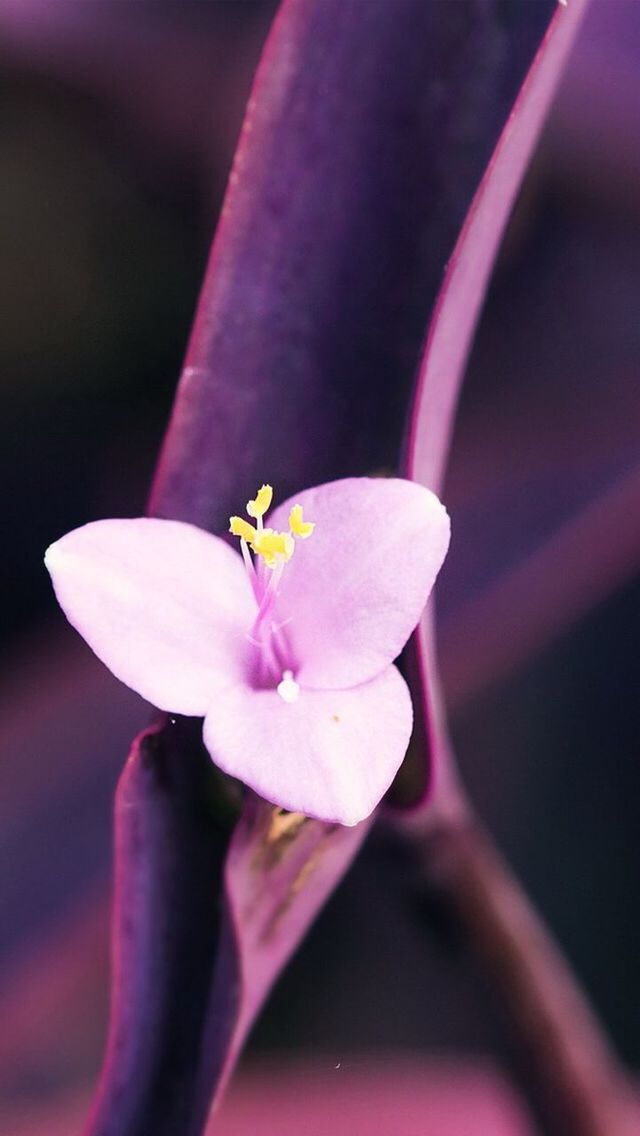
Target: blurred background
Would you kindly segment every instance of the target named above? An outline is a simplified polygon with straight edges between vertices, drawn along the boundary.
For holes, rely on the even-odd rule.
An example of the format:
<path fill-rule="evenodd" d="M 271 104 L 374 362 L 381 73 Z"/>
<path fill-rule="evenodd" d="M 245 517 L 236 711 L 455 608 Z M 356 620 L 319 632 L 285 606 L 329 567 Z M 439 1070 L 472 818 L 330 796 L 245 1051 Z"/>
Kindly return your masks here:
<path fill-rule="evenodd" d="M 131 736 L 147 721 L 145 704 L 110 677 L 63 621 L 41 562 L 44 548 L 65 531 L 98 517 L 140 514 L 164 429 L 251 79 L 276 5 L 270 1 L 0 0 L 0 500 L 3 539 L 0 710 L 0 1130 L 8 1136 L 78 1131 L 99 1066 L 106 1025 L 112 796 Z M 466 783 L 481 813 L 574 963 L 625 1060 L 640 1063 L 639 884 L 640 724 L 639 678 L 640 426 L 640 7 L 637 0 L 594 0 L 507 235 L 469 367 L 444 498 L 453 516 L 453 545 L 439 588 L 440 645 L 452 729 Z M 277 987 L 252 1037 L 238 1084 L 223 1112 L 222 1133 L 267 1132 L 270 1115 L 281 1134 L 298 1130 L 300 1101 L 312 1102 L 319 1131 L 510 1136 L 533 1131 L 505 1073 L 506 1030 L 479 975 L 442 949 L 425 913 L 402 886 L 402 861 L 380 825 Z M 385 1121 L 385 1084 L 402 1100 L 401 1131 L 397 1111 Z"/>

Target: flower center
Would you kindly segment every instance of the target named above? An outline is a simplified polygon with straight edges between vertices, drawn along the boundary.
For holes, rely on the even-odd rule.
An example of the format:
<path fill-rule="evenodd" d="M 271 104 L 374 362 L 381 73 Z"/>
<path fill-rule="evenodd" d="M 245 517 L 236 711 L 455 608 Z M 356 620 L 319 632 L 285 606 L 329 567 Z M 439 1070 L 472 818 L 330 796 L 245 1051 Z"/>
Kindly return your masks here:
<path fill-rule="evenodd" d="M 307 539 L 313 532 L 315 524 L 304 520 L 301 504 L 292 505 L 288 516 L 289 532 L 278 531 L 264 526 L 264 518 L 271 505 L 273 494 L 272 486 L 264 484 L 246 505 L 247 515 L 255 521 L 255 525 L 241 516 L 231 516 L 229 532 L 240 538 L 241 552 L 257 605 L 257 613 L 249 636 L 250 640 L 259 650 L 259 673 L 256 677 L 259 685 L 274 686 L 283 700 L 288 703 L 294 703 L 299 695 L 299 688 L 289 664 L 290 654 L 283 623 L 278 624 L 274 619 L 274 605 L 285 566 L 294 554 L 296 540 Z M 261 565 L 266 571 L 256 571 L 256 564 Z"/>

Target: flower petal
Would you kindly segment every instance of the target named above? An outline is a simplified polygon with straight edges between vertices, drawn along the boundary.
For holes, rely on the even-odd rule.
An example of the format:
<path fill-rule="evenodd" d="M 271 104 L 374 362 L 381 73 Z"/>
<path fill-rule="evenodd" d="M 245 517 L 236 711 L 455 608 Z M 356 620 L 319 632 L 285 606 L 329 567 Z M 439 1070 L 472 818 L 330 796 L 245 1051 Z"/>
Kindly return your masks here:
<path fill-rule="evenodd" d="M 372 678 L 397 657 L 417 624 L 447 550 L 450 532 L 449 516 L 436 496 L 422 486 L 400 479 L 349 478 L 302 492 L 275 509 L 268 522 L 275 528 L 285 528 L 292 504 L 300 502 L 306 520 L 316 523 L 313 534 L 303 542 L 297 542 L 295 554 L 284 570 L 278 598 L 278 619 L 290 621 L 285 628 L 300 685 L 322 689 L 354 686 Z"/>
<path fill-rule="evenodd" d="M 66 535 L 48 548 L 45 559 L 60 604 L 68 618 L 98 656 L 120 680 L 161 709 L 189 715 L 204 715 L 219 687 L 244 676 L 249 647 L 246 636 L 256 609 L 251 589 L 239 555 L 218 538 L 187 524 L 174 521 L 141 518 L 93 522 Z"/>
<path fill-rule="evenodd" d="M 411 732 L 413 716 L 409 690 L 395 666 L 389 666 L 372 681 L 347 690 L 330 691 L 301 689 L 296 702 L 285 702 L 275 690 L 255 690 L 246 684 L 230 686 L 205 717 L 204 742 L 217 766 L 244 782 L 261 796 L 283 808 L 330 822 L 354 825 L 369 815 L 387 790 L 405 755 Z"/>

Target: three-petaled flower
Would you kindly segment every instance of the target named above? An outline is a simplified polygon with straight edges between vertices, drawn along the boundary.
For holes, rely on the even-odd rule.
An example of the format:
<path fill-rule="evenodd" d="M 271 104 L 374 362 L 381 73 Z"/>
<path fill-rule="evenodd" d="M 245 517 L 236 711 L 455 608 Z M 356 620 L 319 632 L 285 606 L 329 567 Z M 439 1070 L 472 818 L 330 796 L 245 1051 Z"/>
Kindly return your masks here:
<path fill-rule="evenodd" d="M 233 516 L 230 531 L 240 537 L 242 557 L 224 540 L 183 522 L 147 518 L 96 521 L 66 535 L 48 549 L 46 559 L 58 600 L 70 621 L 117 677 L 163 711 L 204 717 L 204 742 L 215 764 L 274 804 L 321 819 L 351 825 L 367 817 L 387 790 L 406 752 L 412 728 L 412 706 L 407 686 L 393 662 L 416 626 L 448 548 L 449 516 L 433 492 L 404 480 L 356 478 L 338 481 L 307 490 L 274 510 L 267 529 L 262 522 L 273 495 L 266 485 L 246 507 L 250 520 Z"/>

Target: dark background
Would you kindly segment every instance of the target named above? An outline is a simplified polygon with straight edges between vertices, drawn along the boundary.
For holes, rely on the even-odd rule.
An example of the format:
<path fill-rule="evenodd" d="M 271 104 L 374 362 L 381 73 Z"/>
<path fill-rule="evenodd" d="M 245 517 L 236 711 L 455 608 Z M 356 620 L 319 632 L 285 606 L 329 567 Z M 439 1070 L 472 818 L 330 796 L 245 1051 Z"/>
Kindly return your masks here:
<path fill-rule="evenodd" d="M 251 78 L 275 6 L 271 3 L 38 3 L 0 0 L 0 472 L 2 520 L 2 619 L 0 647 L 0 1110 L 13 1117 L 86 1092 L 98 1070 L 106 1017 L 111 798 L 130 736 L 145 721 L 146 707 L 107 675 L 63 622 L 41 563 L 45 546 L 64 532 L 95 517 L 140 514 L 168 412 Z M 453 545 L 439 588 L 443 664 L 460 764 L 476 805 L 570 956 L 625 1059 L 640 1062 L 640 1011 L 638 887 L 640 778 L 638 496 L 629 491 L 640 457 L 640 77 L 640 9 L 634 0 L 595 0 L 508 232 L 468 372 L 444 498 L 453 516 Z M 371 1058 L 504 1055 L 506 1030 L 478 974 L 442 947 L 430 919 L 403 885 L 403 865 L 383 828 L 378 829 L 278 986 L 253 1036 L 248 1059 L 303 1057 L 324 1067 L 367 1068 Z M 516 572 L 601 498 L 605 505 L 567 558 L 548 557 L 543 595 L 564 595 L 552 626 L 536 638 L 537 612 L 516 601 L 507 611 L 504 633 L 524 646 L 502 662 L 491 653 L 492 607 L 469 624 L 476 602 Z M 586 564 L 596 582 L 573 614 L 571 579 L 583 577 Z"/>

